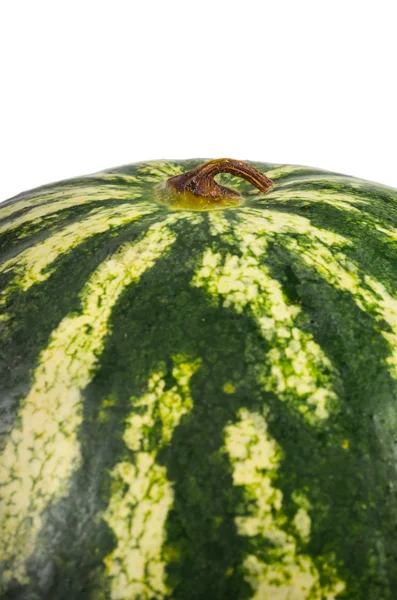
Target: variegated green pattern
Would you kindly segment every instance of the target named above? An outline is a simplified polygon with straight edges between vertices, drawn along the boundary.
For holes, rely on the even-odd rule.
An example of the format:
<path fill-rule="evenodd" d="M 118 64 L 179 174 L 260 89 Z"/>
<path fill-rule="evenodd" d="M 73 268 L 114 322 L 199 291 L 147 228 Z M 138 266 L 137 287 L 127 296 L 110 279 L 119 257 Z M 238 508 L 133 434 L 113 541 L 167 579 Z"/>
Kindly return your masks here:
<path fill-rule="evenodd" d="M 252 163 L 275 181 L 275 188 L 264 197 L 240 179 L 222 174 L 222 183 L 238 189 L 245 198 L 241 205 L 214 211 L 171 210 L 157 199 L 154 186 L 205 161 L 195 160 L 142 163 L 41 187 L 0 204 L 0 597 L 20 599 L 158 600 L 394 600 L 397 587 L 397 190 L 358 179 L 299 166 Z"/>

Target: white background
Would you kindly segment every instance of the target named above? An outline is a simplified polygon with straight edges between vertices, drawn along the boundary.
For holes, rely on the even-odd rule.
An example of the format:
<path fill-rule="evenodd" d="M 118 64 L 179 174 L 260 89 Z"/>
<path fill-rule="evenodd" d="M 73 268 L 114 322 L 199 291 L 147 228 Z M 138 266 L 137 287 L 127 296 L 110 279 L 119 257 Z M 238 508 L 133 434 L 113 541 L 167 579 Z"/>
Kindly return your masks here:
<path fill-rule="evenodd" d="M 45 183 L 132 162 L 161 158 L 226 157 L 272 162 L 303 164 L 347 173 L 397 187 L 397 6 L 395 0 L 296 1 L 206 0 L 177 2 L 173 0 L 87 1 L 0 0 L 0 200 Z"/>

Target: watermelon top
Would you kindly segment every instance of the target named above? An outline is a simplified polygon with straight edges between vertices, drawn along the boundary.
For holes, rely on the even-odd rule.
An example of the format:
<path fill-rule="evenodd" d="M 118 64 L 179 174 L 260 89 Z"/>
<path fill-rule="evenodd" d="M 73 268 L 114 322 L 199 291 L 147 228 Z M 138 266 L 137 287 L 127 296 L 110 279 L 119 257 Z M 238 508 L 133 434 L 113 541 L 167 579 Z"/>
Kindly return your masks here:
<path fill-rule="evenodd" d="M 397 407 L 397 191 L 371 182 L 302 166 L 249 162 L 275 185 L 262 191 L 230 173 L 217 175 L 217 181 L 235 191 L 228 204 L 201 211 L 165 203 L 159 192 L 169 180 L 201 165 L 202 160 L 139 163 L 45 186 L 16 196 L 0 205 L 0 596 L 18 599 L 332 600 L 395 599 L 397 587 Z"/>

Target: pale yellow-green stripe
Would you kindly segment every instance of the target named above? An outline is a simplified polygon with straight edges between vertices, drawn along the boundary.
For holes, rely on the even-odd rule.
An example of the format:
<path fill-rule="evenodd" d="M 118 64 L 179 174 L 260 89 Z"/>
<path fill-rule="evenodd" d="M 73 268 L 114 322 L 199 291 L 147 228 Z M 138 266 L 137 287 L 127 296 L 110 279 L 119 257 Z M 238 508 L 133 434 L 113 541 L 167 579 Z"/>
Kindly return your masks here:
<path fill-rule="evenodd" d="M 283 512 L 283 494 L 277 486 L 277 475 L 282 455 L 281 449 L 269 433 L 266 420 L 266 413 L 262 414 L 241 408 L 236 422 L 225 427 L 225 447 L 233 467 L 233 479 L 234 485 L 243 487 L 248 508 L 246 514 L 237 516 L 235 520 L 239 535 L 248 537 L 259 536 L 263 538 L 268 548 L 265 558 L 258 557 L 253 553 L 247 553 L 244 559 L 243 568 L 246 581 L 250 584 L 253 590 L 252 600 L 333 600 L 345 589 L 345 584 L 339 580 L 331 564 L 327 566 L 328 575 L 332 575 L 332 582 L 327 585 L 320 582 L 320 575 L 311 557 L 298 549 L 310 541 L 311 521 L 309 513 L 310 504 L 302 492 L 295 492 L 293 497 L 296 507 L 295 513 L 292 519 Z"/>
<path fill-rule="evenodd" d="M 288 164 L 284 165 L 275 165 L 270 169 L 265 172 L 266 176 L 271 179 L 276 180 L 286 175 L 292 175 L 295 173 L 300 173 L 303 171 L 307 171 L 311 173 L 313 172 L 315 173 L 317 169 L 313 168 L 310 168 L 306 166 L 298 165 L 291 165 Z M 317 170 L 321 173 L 320 169 Z"/>
<path fill-rule="evenodd" d="M 392 376 L 397 380 L 397 298 L 387 290 L 384 284 L 363 273 L 359 265 L 342 251 L 344 247 L 352 246 L 352 242 L 335 233 L 322 230 L 312 225 L 308 219 L 297 215 L 286 215 L 278 213 L 245 210 L 240 211 L 241 222 L 234 229 L 234 234 L 242 250 L 251 249 L 259 258 L 266 259 L 266 251 L 268 243 L 272 239 L 289 250 L 292 254 L 312 268 L 333 287 L 348 292 L 353 300 L 362 311 L 370 314 L 379 324 L 381 334 L 388 343 L 390 354 L 387 360 Z M 383 228 L 378 230 L 389 237 L 393 237 L 394 231 Z M 389 325 L 390 331 L 380 327 L 384 321 Z M 303 234 L 302 238 L 297 238 L 295 234 Z"/>
<path fill-rule="evenodd" d="M 284 186 L 288 186 L 292 184 L 298 186 L 302 183 L 314 183 L 318 182 L 334 184 L 335 183 L 341 183 L 358 189 L 372 183 L 361 178 L 350 176 L 345 174 L 322 170 L 322 169 L 299 165 L 276 165 L 272 168 L 265 171 L 266 176 L 277 182 L 277 189 Z M 388 187 L 380 184 L 374 184 L 378 187 L 390 190 Z M 294 173 L 298 175 L 295 179 L 293 177 Z M 285 175 L 290 176 L 284 179 Z"/>
<path fill-rule="evenodd" d="M 0 265 L 0 272 L 13 271 L 14 277 L 11 282 L 10 287 L 17 285 L 25 291 L 35 283 L 44 281 L 50 277 L 53 271 L 49 266 L 61 255 L 65 254 L 96 234 L 102 233 L 112 228 L 124 225 L 153 211 L 153 207 L 148 204 L 131 205 L 124 204 L 120 206 L 104 207 L 95 209 L 81 219 L 65 226 L 42 241 L 27 248 L 14 257 Z M 7 288 L 1 294 L 4 298 L 7 294 Z"/>
<path fill-rule="evenodd" d="M 364 312 L 370 314 L 373 319 L 379 323 L 379 329 L 381 334 L 388 343 L 390 354 L 386 359 L 391 374 L 397 381 L 397 298 L 390 294 L 384 284 L 361 272 L 360 267 L 342 253 L 331 253 L 327 247 L 306 247 L 304 252 L 300 253 L 301 259 L 308 265 L 314 268 L 325 280 L 336 288 L 349 293 L 356 304 Z M 295 240 L 289 240 L 286 246 L 295 252 L 299 249 Z M 390 331 L 382 327 L 384 321 L 390 327 Z"/>
<path fill-rule="evenodd" d="M 393 227 L 389 229 L 387 229 L 379 225 L 376 225 L 376 229 L 377 229 L 382 233 L 383 233 L 393 241 L 397 241 L 397 228 Z"/>
<path fill-rule="evenodd" d="M 51 202 L 35 206 L 30 210 L 14 217 L 14 219 L 0 223 L 0 234 L 16 229 L 26 223 L 39 222 L 43 217 L 47 217 L 47 221 L 50 219 L 55 222 L 59 217 L 59 213 L 64 210 L 75 207 L 86 202 L 78 200 L 78 203 L 75 198 L 69 199 L 61 199 L 55 202 Z M 141 196 L 141 192 L 135 190 L 129 193 L 128 197 L 128 201 L 134 200 L 133 207 L 143 205 L 138 200 Z M 29 235 L 29 232 L 20 234 L 18 231 L 18 237 L 25 237 Z M 94 210 L 107 210 L 108 208 L 103 206 Z M 128 203 L 117 206 L 116 208 L 121 208 L 124 206 L 130 206 Z M 87 215 L 82 216 L 78 216 L 77 219 L 84 219 Z M 104 200 L 95 197 L 95 200 L 102 201 Z M 152 206 L 152 210 L 156 207 Z M 90 201 L 94 200 L 91 197 Z M 112 198 L 106 198 L 110 200 Z"/>
<path fill-rule="evenodd" d="M 341 185 L 345 185 L 352 189 L 354 194 L 354 189 L 361 189 L 369 183 L 361 179 L 340 174 L 324 173 L 308 173 L 305 175 L 300 175 L 296 179 L 290 178 L 277 182 L 277 189 L 294 185 L 299 189 L 300 184 L 315 183 L 313 184 L 319 183 L 331 186 L 336 184 Z"/>
<path fill-rule="evenodd" d="M 5 576 L 23 583 L 28 579 L 24 561 L 33 553 L 37 536 L 43 523 L 42 514 L 49 503 L 57 502 L 67 493 L 72 473 L 79 467 L 81 456 L 77 437 L 82 418 L 82 392 L 94 374 L 98 357 L 102 351 L 105 337 L 109 332 L 108 321 L 117 300 L 127 285 L 135 281 L 176 241 L 168 226 L 175 218 L 169 217 L 166 222 L 154 224 L 140 241 L 123 245 L 118 251 L 101 265 L 88 281 L 81 293 L 82 305 L 81 313 L 67 315 L 53 333 L 46 349 L 40 354 L 38 366 L 33 375 L 32 387 L 28 395 L 22 402 L 15 424 L 0 458 L 0 530 L 2 534 L 0 542 L 0 559 L 9 561 L 13 568 Z"/>
<path fill-rule="evenodd" d="M 164 527 L 166 518 L 173 501 L 174 496 L 171 482 L 167 478 L 166 468 L 156 463 L 157 453 L 171 441 L 172 436 L 183 415 L 190 411 L 193 406 L 189 385 L 190 379 L 200 365 L 200 361 L 189 361 L 185 356 L 175 356 L 172 374 L 176 382 L 172 388 L 165 389 L 165 373 L 161 370 L 152 374 L 148 384 L 148 391 L 139 398 L 131 398 L 133 409 L 127 421 L 124 439 L 127 446 L 134 454 L 131 462 L 119 462 L 112 471 L 114 491 L 106 511 L 103 517 L 111 528 L 116 538 L 116 548 L 105 559 L 106 574 L 110 578 L 111 600 L 150 600 L 154 598 L 159 600 L 170 593 L 165 581 L 166 560 L 162 550 L 165 537 Z M 154 444 L 150 444 L 150 437 L 155 431 L 156 439 Z"/>
<path fill-rule="evenodd" d="M 268 193 L 263 201 L 270 202 L 278 201 L 281 202 L 289 202 L 292 200 L 305 201 L 303 202 L 314 203 L 318 202 L 322 204 L 327 204 L 334 207 L 349 211 L 360 211 L 354 204 L 366 205 L 370 202 L 352 193 L 345 192 L 341 193 L 333 190 L 299 190 L 299 188 L 295 190 L 286 190 L 277 187 L 272 191 Z"/>
<path fill-rule="evenodd" d="M 299 411 L 309 423 L 314 424 L 328 418 L 330 412 L 336 405 L 336 395 L 333 390 L 333 379 L 335 372 L 331 363 L 323 351 L 310 334 L 301 330 L 296 323 L 301 310 L 299 306 L 287 302 L 283 293 L 281 285 L 269 275 L 269 269 L 257 259 L 265 252 L 268 241 L 265 236 L 250 234 L 237 226 L 235 234 L 237 241 L 241 235 L 240 246 L 243 256 L 234 255 L 229 253 L 224 257 L 208 248 L 204 253 L 201 266 L 192 280 L 192 285 L 202 287 L 208 291 L 217 303 L 221 297 L 223 306 L 233 308 L 238 314 L 247 308 L 255 319 L 269 347 L 267 354 L 267 361 L 256 374 L 259 383 L 267 390 L 275 393 L 292 408 Z M 213 223 L 218 223 L 223 217 L 215 215 L 211 217 Z M 327 238 L 328 232 L 321 232 Z"/>
<path fill-rule="evenodd" d="M 130 185 L 106 184 L 106 178 L 104 184 L 88 182 L 83 184 L 75 183 L 57 185 L 45 190 L 36 189 L 26 193 L 24 197 L 0 208 L 0 220 L 12 216 L 16 211 L 31 208 L 35 211 L 38 207 L 38 203 L 49 204 L 48 213 L 43 211 L 42 216 L 59 210 L 64 201 L 63 208 L 66 208 L 89 202 L 109 200 L 127 200 L 136 198 L 139 195 L 140 189 L 137 185 L 135 179 L 131 179 Z"/>
<path fill-rule="evenodd" d="M 182 165 L 166 161 L 154 161 L 143 165 L 137 170 L 137 176 L 139 180 L 143 179 L 146 182 L 160 182 L 166 180 L 167 178 L 181 174 L 188 170 Z"/>
<path fill-rule="evenodd" d="M 312 224 L 310 220 L 304 216 L 279 212 L 270 210 L 250 208 L 241 208 L 238 212 L 238 225 L 232 224 L 234 235 L 243 246 L 244 249 L 249 243 L 250 248 L 256 239 L 260 245 L 257 252 L 261 253 L 269 242 L 276 239 L 279 243 L 283 242 L 277 234 L 288 234 L 288 236 L 296 236 L 296 234 L 307 236 L 324 244 L 334 247 L 348 247 L 352 245 L 352 241 L 339 234 L 318 227 Z M 218 217 L 214 214 L 211 218 L 214 222 Z"/>

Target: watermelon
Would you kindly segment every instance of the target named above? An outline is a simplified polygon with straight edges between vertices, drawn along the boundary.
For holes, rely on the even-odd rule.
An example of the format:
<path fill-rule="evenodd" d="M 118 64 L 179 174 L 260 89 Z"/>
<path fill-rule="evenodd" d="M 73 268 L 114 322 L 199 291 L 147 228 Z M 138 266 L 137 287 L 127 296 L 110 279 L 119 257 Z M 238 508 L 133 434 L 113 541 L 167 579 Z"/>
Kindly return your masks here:
<path fill-rule="evenodd" d="M 16 196 L 0 205 L 0 597 L 15 599 L 116 600 L 394 600 L 397 593 L 397 190 L 337 173 L 294 165 L 222 160 L 157 161 L 134 164 L 44 186 Z"/>

